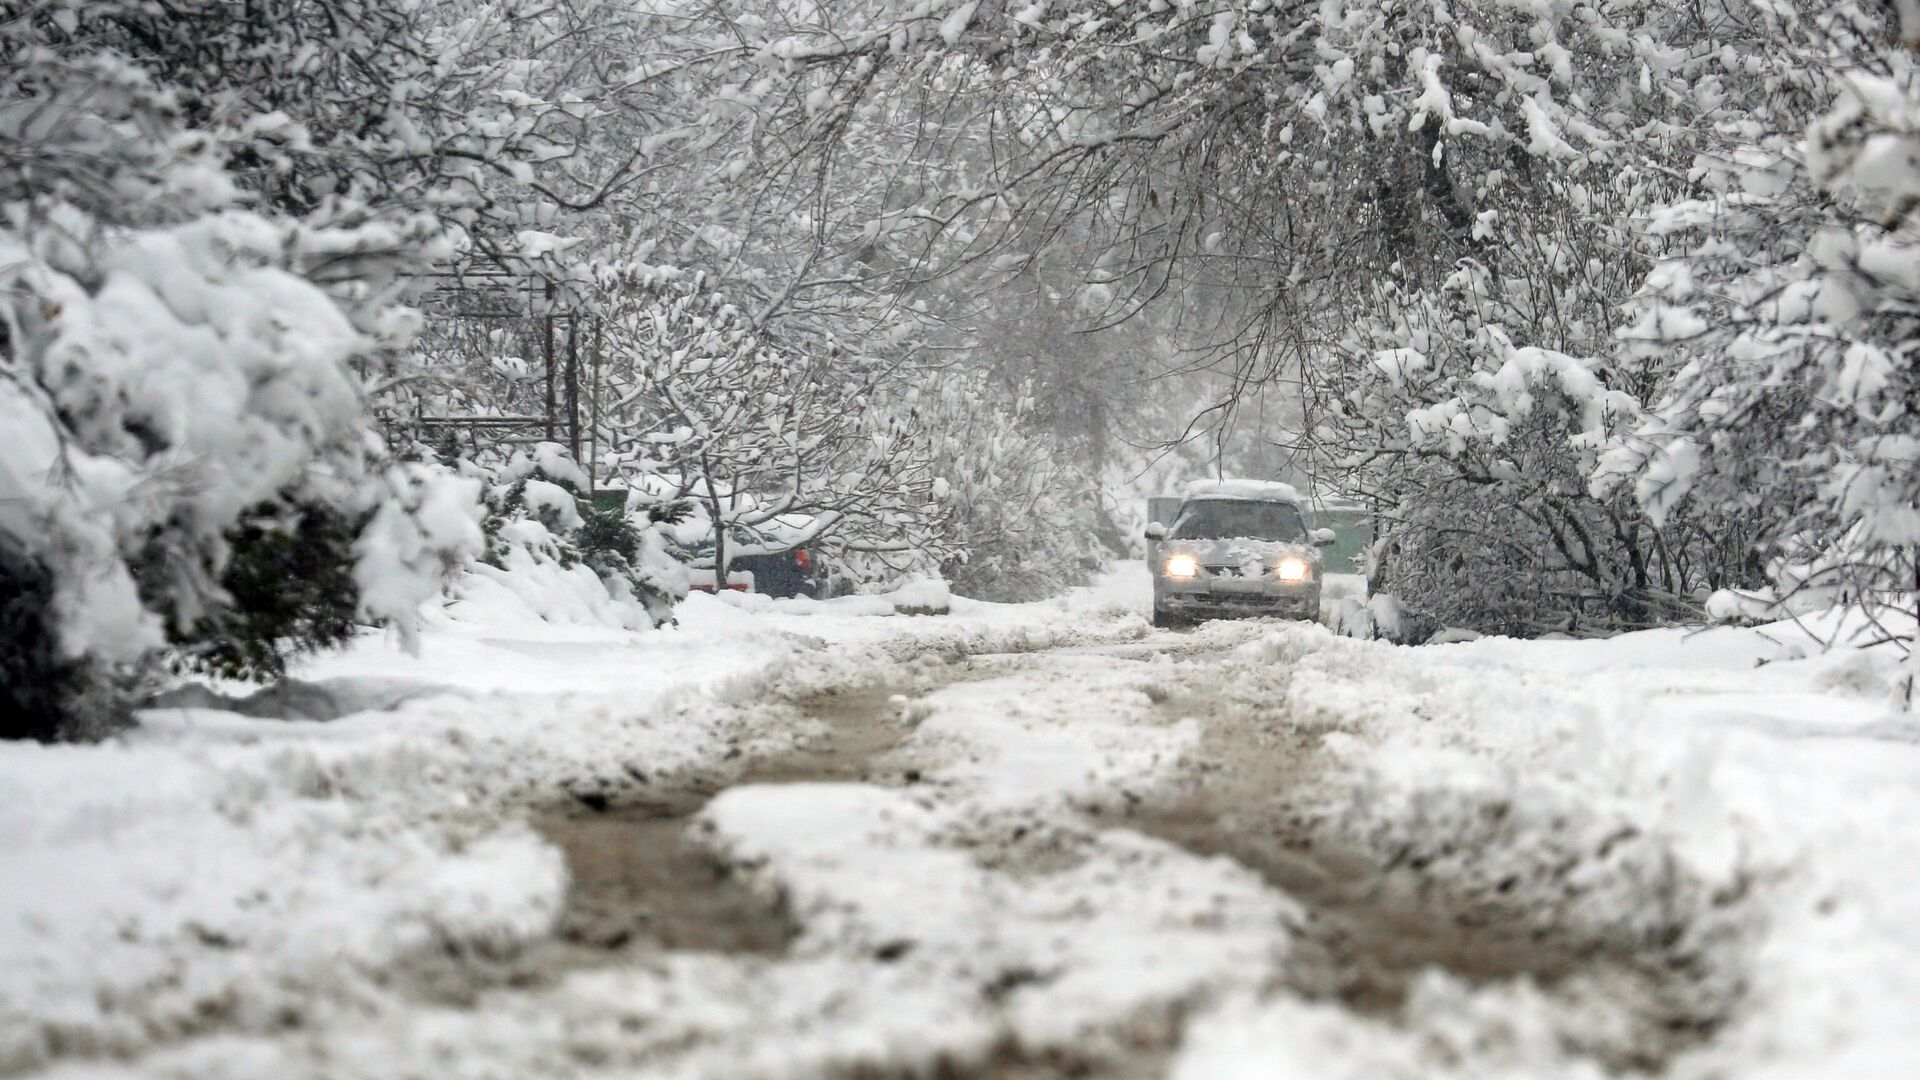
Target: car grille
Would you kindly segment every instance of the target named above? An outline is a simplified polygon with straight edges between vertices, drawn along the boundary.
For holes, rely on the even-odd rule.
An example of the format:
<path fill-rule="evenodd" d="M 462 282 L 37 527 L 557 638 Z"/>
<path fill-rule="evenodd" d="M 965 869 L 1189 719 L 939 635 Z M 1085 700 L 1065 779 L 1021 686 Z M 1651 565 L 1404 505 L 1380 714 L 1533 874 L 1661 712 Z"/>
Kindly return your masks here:
<path fill-rule="evenodd" d="M 1259 570 L 1249 573 L 1245 571 L 1241 565 L 1235 564 L 1221 564 L 1219 565 L 1208 565 L 1204 568 L 1210 576 L 1218 578 L 1247 578 L 1264 576 L 1264 571 Z"/>

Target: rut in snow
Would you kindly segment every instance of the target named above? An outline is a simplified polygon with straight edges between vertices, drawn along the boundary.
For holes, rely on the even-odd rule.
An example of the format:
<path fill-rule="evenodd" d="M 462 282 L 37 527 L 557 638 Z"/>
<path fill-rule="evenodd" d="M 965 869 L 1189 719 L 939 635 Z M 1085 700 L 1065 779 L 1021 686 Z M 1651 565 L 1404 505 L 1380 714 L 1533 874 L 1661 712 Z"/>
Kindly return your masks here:
<path fill-rule="evenodd" d="M 1125 824 L 1198 853 L 1229 857 L 1307 905 L 1312 916 L 1281 979 L 1283 992 L 1339 1001 L 1355 1011 L 1390 1019 L 1404 1004 L 1416 978 L 1435 969 L 1477 985 L 1521 978 L 1565 996 L 1598 994 L 1625 1005 L 1633 1026 L 1618 1037 L 1577 1047 L 1609 1069 L 1656 1073 L 1674 1056 L 1712 1034 L 1719 1017 L 1695 1007 L 1689 981 L 1667 955 L 1649 955 L 1632 944 L 1592 938 L 1565 927 L 1543 927 L 1525 918 L 1520 901 L 1508 907 L 1458 895 L 1414 865 L 1383 865 L 1322 827 L 1305 789 L 1330 766 L 1318 748 L 1324 732 L 1290 728 L 1204 693 L 1168 697 L 1161 708 L 1206 718 L 1203 750 L 1207 777 L 1177 800 L 1144 804 L 1128 816 Z"/>
<path fill-rule="evenodd" d="M 1303 808 L 1302 793 L 1328 764 L 1317 750 L 1320 734 L 1287 728 L 1213 692 L 1208 669 L 1221 653 L 1190 639 L 1171 634 L 1146 644 L 1065 650 L 1132 660 L 1177 656 L 1160 711 L 1201 720 L 1203 773 L 1178 796 L 1147 800 L 1094 824 L 1132 829 L 1202 855 L 1228 857 L 1306 905 L 1310 917 L 1271 992 L 1339 1002 L 1354 1011 L 1391 1020 L 1421 972 L 1437 969 L 1477 985 L 1524 978 L 1551 992 L 1603 995 L 1625 1003 L 1634 1028 L 1617 1038 L 1577 1048 L 1608 1069 L 1651 1072 L 1710 1033 L 1716 1018 L 1691 1012 L 1663 958 L 1530 924 L 1454 895 L 1410 866 L 1386 867 L 1327 838 Z M 895 785 L 915 783 L 919 772 L 897 752 L 914 727 L 898 695 L 1018 675 L 1047 653 L 982 657 L 954 665 L 933 680 L 822 693 L 794 702 L 797 712 L 824 730 L 797 750 L 750 764 L 731 783 L 656 791 L 642 786 L 601 806 L 572 805 L 545 810 L 534 824 L 566 854 L 572 884 L 550 964 L 553 971 L 625 960 L 652 951 L 712 951 L 779 957 L 800 930 L 780 903 L 750 888 L 686 837 L 695 815 L 726 786 L 826 781 Z M 1076 1046 L 999 1045 L 983 1060 L 934 1060 L 931 1075 L 1012 1077 L 1062 1075 L 1122 1078 L 1158 1075 L 1181 1036 L 1178 1011 L 1170 1017 L 1122 1018 L 1114 1038 L 1127 1052 L 1084 1053 Z M 925 1063 L 890 1063 L 854 1070 L 857 1076 L 926 1075 Z"/>
<path fill-rule="evenodd" d="M 534 825 L 565 854 L 570 878 L 566 907 L 556 934 L 575 950 L 572 963 L 598 962 L 593 953 L 627 948 L 707 951 L 778 955 L 797 931 L 785 912 L 746 888 L 723 866 L 685 841 L 691 819 L 722 786 L 709 784 L 656 790 L 643 785 L 609 801 L 575 802 L 538 813 Z M 854 690 L 829 690 L 797 701 L 799 717 L 819 723 L 825 732 L 794 751 L 750 765 L 728 785 L 840 780 L 874 782 L 873 760 L 896 746 L 911 730 L 893 700 L 901 689 L 891 684 Z"/>

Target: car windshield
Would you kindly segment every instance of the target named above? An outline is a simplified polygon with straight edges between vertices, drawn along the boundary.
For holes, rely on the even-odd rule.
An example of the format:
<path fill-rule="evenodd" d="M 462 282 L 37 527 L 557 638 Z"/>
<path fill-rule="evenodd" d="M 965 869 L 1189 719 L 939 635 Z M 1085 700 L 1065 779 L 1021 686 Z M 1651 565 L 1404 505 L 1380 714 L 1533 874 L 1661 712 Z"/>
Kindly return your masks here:
<path fill-rule="evenodd" d="M 1206 500 L 1187 504 L 1170 532 L 1171 537 L 1177 539 L 1251 539 L 1286 542 L 1304 542 L 1306 538 L 1305 524 L 1297 507 L 1283 503 L 1228 500 Z"/>

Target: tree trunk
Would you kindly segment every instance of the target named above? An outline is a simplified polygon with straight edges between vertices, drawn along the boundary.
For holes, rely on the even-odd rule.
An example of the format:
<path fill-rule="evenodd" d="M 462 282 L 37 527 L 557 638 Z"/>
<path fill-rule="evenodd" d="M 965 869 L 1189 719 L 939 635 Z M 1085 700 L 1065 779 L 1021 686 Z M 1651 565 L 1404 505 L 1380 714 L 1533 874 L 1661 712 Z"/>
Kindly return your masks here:
<path fill-rule="evenodd" d="M 722 516 L 722 508 L 710 477 L 708 481 L 709 491 L 708 504 L 713 525 L 715 596 L 726 588 L 727 561 L 728 557 L 726 532 Z"/>
<path fill-rule="evenodd" d="M 727 567 L 727 539 L 720 498 L 711 458 L 704 446 L 701 451 L 701 467 L 707 490 L 706 498 L 709 507 L 714 539 L 715 596 L 725 588 Z"/>

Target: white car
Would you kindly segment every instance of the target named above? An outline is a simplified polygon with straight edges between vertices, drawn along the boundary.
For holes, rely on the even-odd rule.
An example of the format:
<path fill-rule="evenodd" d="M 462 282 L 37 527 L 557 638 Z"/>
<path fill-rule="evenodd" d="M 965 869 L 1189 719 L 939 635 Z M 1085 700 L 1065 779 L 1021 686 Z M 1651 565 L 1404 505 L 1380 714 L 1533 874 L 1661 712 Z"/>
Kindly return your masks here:
<path fill-rule="evenodd" d="M 1170 524 L 1154 521 L 1146 527 L 1154 590 L 1154 625 L 1179 626 L 1199 619 L 1269 616 L 1317 619 L 1325 570 L 1319 549 L 1336 541 L 1330 529 L 1309 530 L 1300 495 L 1290 485 L 1255 481 L 1221 481 L 1190 484 Z"/>

